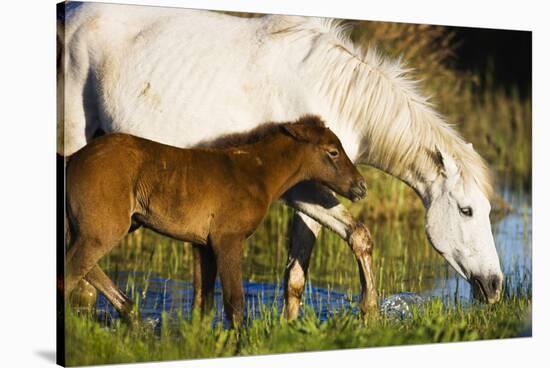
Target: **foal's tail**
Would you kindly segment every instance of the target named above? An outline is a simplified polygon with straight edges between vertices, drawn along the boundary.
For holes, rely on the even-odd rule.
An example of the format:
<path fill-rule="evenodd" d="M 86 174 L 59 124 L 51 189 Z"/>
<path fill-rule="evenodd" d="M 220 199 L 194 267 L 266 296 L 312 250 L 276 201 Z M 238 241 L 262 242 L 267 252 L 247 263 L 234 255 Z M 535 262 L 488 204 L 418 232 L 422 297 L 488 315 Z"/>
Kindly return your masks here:
<path fill-rule="evenodd" d="M 67 215 L 65 213 L 64 220 L 64 245 L 65 253 L 71 243 L 71 228 L 68 219 Z"/>
<path fill-rule="evenodd" d="M 65 262 L 66 252 L 71 242 L 72 234 L 70 223 L 69 221 L 66 200 L 65 176 L 66 170 L 66 158 L 56 153 L 56 182 L 57 187 L 56 189 L 58 198 L 56 222 L 57 232 L 56 250 L 57 286 L 59 302 L 64 301 L 64 286 Z"/>

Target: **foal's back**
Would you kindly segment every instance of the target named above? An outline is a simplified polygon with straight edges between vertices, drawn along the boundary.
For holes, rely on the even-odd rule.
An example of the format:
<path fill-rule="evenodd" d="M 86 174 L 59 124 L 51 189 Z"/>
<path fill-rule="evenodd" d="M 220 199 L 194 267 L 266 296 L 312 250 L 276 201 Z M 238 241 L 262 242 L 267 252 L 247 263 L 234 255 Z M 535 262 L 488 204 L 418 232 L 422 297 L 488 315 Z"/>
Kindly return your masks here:
<path fill-rule="evenodd" d="M 133 136 L 122 134 L 112 134 L 98 138 L 74 155 L 67 166 L 67 181 L 68 211 L 70 218 L 78 218 L 77 232 L 105 237 L 97 230 L 113 229 L 109 233 L 125 234 L 133 222 L 152 228 L 161 233 L 183 240 L 205 244 L 214 219 L 221 212 L 227 212 L 231 203 L 240 202 L 243 206 L 250 196 L 249 190 L 246 186 L 248 170 L 243 170 L 228 151 L 209 149 L 181 149 Z"/>

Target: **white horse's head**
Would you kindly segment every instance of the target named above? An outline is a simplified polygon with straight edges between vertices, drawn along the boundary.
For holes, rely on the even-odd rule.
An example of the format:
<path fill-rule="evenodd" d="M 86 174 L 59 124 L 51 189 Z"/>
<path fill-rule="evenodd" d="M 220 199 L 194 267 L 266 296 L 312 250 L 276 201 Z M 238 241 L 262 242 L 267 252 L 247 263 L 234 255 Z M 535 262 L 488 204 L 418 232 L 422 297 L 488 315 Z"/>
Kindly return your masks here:
<path fill-rule="evenodd" d="M 477 184 L 464 181 L 454 160 L 451 156 L 436 148 L 437 161 L 440 171 L 430 190 L 430 196 L 427 207 L 426 232 L 432 245 L 462 277 L 468 280 L 472 287 L 476 298 L 489 303 L 495 303 L 500 299 L 503 281 L 503 277 L 489 221 L 490 203 Z"/>

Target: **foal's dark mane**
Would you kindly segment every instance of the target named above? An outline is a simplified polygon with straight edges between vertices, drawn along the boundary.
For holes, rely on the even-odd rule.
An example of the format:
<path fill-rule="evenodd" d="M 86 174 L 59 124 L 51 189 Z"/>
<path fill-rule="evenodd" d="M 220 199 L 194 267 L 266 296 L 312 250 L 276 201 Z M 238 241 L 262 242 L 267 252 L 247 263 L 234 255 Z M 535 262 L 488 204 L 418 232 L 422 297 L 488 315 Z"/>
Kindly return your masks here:
<path fill-rule="evenodd" d="M 203 148 L 210 148 L 223 149 L 256 143 L 261 140 L 276 133 L 284 132 L 283 126 L 291 124 L 304 124 L 319 127 L 325 127 L 324 121 L 319 116 L 307 114 L 301 117 L 297 120 L 293 122 L 282 123 L 270 122 L 265 123 L 247 132 L 241 133 L 235 133 L 222 136 L 213 140 L 200 142 L 196 147 Z"/>

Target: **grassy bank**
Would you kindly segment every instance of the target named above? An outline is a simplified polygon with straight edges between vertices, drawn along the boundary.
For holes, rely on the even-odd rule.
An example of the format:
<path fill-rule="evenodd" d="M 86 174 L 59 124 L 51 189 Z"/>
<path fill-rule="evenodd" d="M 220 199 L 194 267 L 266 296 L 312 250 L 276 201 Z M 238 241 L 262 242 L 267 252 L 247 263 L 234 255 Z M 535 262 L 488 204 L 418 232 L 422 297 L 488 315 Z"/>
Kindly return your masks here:
<path fill-rule="evenodd" d="M 312 310 L 307 308 L 303 318 L 289 323 L 275 310 L 265 310 L 264 318 L 252 321 L 240 331 L 240 336 L 234 331 L 219 327 L 211 328 L 210 321 L 181 320 L 174 325 L 163 325 L 159 334 L 146 327 L 132 330 L 119 323 L 110 328 L 101 326 L 92 319 L 72 314 L 67 315 L 67 364 L 76 365 L 185 359 L 311 351 L 444 342 L 470 341 L 481 339 L 497 339 L 521 336 L 530 336 L 530 324 L 531 302 L 522 298 L 510 298 L 494 306 L 480 306 L 463 309 L 450 310 L 443 307 L 441 301 L 433 301 L 421 309 L 415 310 L 410 320 L 398 321 L 383 317 L 375 320 L 365 320 L 353 314 L 342 312 L 321 323 Z"/>

